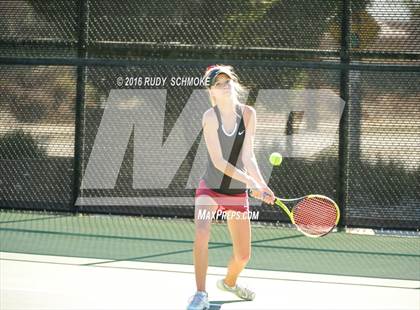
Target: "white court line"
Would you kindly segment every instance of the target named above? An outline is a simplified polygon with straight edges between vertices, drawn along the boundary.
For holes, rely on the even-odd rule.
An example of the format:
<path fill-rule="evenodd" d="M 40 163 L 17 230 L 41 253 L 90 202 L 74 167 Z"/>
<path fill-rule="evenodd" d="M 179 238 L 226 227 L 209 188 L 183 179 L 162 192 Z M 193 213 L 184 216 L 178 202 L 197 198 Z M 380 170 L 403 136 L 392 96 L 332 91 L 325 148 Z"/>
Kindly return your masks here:
<path fill-rule="evenodd" d="M 288 272 L 278 271 L 249 269 L 245 269 L 241 274 L 241 278 L 252 278 L 276 280 L 283 280 L 309 282 L 327 283 L 353 285 L 403 288 L 412 289 L 420 289 L 420 281 L 410 280 L 391 279 L 350 276 L 307 273 Z M 110 262 L 106 260 L 87 258 L 40 255 L 16 253 L 4 252 L 0 252 L 0 259 L 46 263 L 78 265 L 89 265 L 93 267 L 102 267 L 132 269 L 168 272 L 194 273 L 194 267 L 191 265 L 179 264 L 157 263 L 129 261 L 122 261 Z M 226 268 L 209 266 L 208 270 L 208 274 L 219 276 L 225 276 Z"/>

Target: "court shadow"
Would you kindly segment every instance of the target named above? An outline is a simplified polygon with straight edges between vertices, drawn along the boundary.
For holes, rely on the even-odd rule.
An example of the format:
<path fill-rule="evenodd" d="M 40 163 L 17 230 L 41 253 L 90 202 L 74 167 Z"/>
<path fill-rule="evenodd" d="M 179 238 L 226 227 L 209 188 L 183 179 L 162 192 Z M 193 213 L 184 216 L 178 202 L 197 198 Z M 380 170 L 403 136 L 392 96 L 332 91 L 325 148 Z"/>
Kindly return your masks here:
<path fill-rule="evenodd" d="M 222 309 L 222 305 L 224 304 L 233 303 L 248 302 L 245 300 L 229 300 L 215 301 L 211 301 L 210 299 L 209 304 L 210 302 L 210 306 L 209 310 L 217 310 Z"/>

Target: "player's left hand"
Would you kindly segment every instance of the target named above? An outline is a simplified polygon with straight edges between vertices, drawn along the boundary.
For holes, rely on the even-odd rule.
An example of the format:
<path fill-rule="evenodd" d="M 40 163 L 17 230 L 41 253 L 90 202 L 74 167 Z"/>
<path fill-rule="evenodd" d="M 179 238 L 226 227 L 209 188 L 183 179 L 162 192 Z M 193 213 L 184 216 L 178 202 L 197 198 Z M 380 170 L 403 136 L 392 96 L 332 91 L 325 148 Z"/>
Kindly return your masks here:
<path fill-rule="evenodd" d="M 267 186 L 261 189 L 262 194 L 263 192 L 262 200 L 267 204 L 273 205 L 275 200 L 275 196 L 272 190 Z"/>

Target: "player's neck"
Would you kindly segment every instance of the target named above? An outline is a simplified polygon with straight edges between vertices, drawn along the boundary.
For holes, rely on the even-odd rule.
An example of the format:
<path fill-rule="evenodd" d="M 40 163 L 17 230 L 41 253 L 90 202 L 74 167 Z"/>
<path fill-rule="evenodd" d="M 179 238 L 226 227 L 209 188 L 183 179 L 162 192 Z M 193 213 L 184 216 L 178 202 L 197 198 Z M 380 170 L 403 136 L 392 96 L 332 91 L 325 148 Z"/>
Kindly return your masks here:
<path fill-rule="evenodd" d="M 231 98 L 228 98 L 223 100 L 223 99 L 218 101 L 217 104 L 218 107 L 222 115 L 231 115 L 235 113 L 235 108 L 236 104 L 235 103 Z"/>

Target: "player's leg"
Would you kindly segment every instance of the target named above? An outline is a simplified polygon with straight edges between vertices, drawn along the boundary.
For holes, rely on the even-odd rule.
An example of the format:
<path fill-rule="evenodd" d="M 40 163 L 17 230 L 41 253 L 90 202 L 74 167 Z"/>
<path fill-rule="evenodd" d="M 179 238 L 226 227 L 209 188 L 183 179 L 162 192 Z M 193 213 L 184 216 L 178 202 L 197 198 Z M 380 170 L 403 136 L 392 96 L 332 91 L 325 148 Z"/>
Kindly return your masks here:
<path fill-rule="evenodd" d="M 212 217 L 217 209 L 217 204 L 210 196 L 202 195 L 195 199 L 195 230 L 194 253 L 193 257 L 194 261 L 195 273 L 197 289 L 199 291 L 205 291 L 205 287 L 206 275 L 208 267 L 208 242 L 210 237 L 210 233 Z"/>
<path fill-rule="evenodd" d="M 187 308 L 189 310 L 196 310 L 209 309 L 210 305 L 209 306 L 208 296 L 205 283 L 208 265 L 208 243 L 210 236 L 211 221 L 214 213 L 217 209 L 217 205 L 211 197 L 206 195 L 199 195 L 195 200 L 195 237 L 193 253 L 195 275 L 197 290 L 195 294 L 192 298 Z"/>
<path fill-rule="evenodd" d="M 228 265 L 228 269 L 225 281 L 226 284 L 231 287 L 235 286 L 237 278 L 242 270 L 244 269 L 250 258 L 251 252 L 251 230 L 250 221 L 247 216 L 241 217 L 243 216 L 237 217 L 236 215 L 239 213 L 233 213 L 234 216 L 227 216 L 227 222 L 233 245 L 233 252 Z M 232 214 L 233 211 L 227 211 Z"/>
<path fill-rule="evenodd" d="M 227 216 L 228 225 L 233 244 L 233 253 L 228 266 L 228 271 L 225 279 L 221 279 L 216 283 L 219 289 L 230 292 L 245 300 L 253 300 L 255 297 L 255 293 L 247 287 L 237 284 L 237 279 L 241 271 L 244 269 L 250 258 L 251 252 L 251 229 L 249 217 L 241 218 L 243 217 L 238 218 L 235 216 L 231 217 Z"/>

